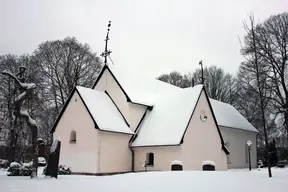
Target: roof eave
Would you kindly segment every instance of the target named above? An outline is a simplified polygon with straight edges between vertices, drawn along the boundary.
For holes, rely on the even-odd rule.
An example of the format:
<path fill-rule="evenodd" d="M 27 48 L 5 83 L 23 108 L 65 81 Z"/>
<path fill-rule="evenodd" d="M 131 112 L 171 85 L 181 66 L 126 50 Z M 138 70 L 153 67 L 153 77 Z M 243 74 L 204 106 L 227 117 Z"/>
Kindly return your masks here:
<path fill-rule="evenodd" d="M 179 146 L 181 145 L 176 143 L 174 144 L 166 144 L 152 145 L 153 144 L 149 145 L 135 145 L 137 146 L 133 145 L 129 145 L 129 147 L 133 148 L 140 147 L 164 147 L 175 146 Z"/>
<path fill-rule="evenodd" d="M 256 128 L 252 127 L 256 130 L 250 130 L 237 127 L 233 127 L 225 125 L 223 125 L 219 124 L 219 126 L 224 128 L 237 130 L 241 131 L 245 131 L 253 133 L 259 133 L 259 132 Z"/>
<path fill-rule="evenodd" d="M 131 132 L 131 133 L 116 131 L 109 130 L 99 129 L 99 131 L 107 132 L 119 134 L 131 135 L 132 136 L 135 134 Z"/>
<path fill-rule="evenodd" d="M 153 105 L 143 103 L 134 101 L 130 101 L 130 103 L 137 105 L 138 105 L 150 108 L 152 110 L 153 109 Z"/>

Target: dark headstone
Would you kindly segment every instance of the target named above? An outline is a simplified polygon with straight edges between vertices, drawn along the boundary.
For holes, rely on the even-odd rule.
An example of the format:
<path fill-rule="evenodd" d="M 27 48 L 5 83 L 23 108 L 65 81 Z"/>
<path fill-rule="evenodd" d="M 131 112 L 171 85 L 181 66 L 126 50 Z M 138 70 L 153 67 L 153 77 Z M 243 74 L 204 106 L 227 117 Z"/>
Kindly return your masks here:
<path fill-rule="evenodd" d="M 203 165 L 202 169 L 203 167 L 203 171 L 215 171 L 215 166 L 210 164 L 205 164 L 207 165 Z"/>
<path fill-rule="evenodd" d="M 39 139 L 37 140 L 38 148 L 38 157 L 44 157 L 45 155 L 45 144 L 43 140 Z"/>
<path fill-rule="evenodd" d="M 50 154 L 48 160 L 47 166 L 45 170 L 45 176 L 50 176 L 56 178 L 58 178 L 58 174 L 59 160 L 60 154 L 61 142 L 58 140 L 54 140 L 54 141 L 51 147 Z"/>
<path fill-rule="evenodd" d="M 183 166 L 180 164 L 172 164 L 171 169 L 173 171 L 182 171 L 183 170 Z"/>

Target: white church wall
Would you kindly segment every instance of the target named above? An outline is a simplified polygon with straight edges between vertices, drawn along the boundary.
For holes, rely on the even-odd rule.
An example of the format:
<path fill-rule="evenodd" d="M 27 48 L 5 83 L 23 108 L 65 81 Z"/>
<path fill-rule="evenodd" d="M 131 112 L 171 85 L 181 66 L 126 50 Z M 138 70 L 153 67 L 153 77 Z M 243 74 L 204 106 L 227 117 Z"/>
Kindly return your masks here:
<path fill-rule="evenodd" d="M 222 146 L 220 137 L 214 120 L 205 95 L 202 91 L 200 98 L 190 122 L 184 137 L 184 143 L 179 146 L 169 146 L 147 147 L 134 147 L 135 155 L 135 171 L 140 171 L 144 170 L 143 164 L 147 157 L 147 153 L 154 153 L 154 166 L 148 166 L 146 170 L 171 170 L 171 162 L 174 160 L 180 160 L 183 164 L 183 170 L 202 170 L 202 162 L 207 160 L 215 162 L 215 166 L 216 170 L 227 170 L 227 160 L 226 155 L 222 149 Z M 200 114 L 202 110 L 205 110 L 208 119 L 204 122 L 200 119 Z M 162 133 L 165 134 L 170 134 L 168 133 Z"/>
<path fill-rule="evenodd" d="M 114 133 L 112 132 L 98 131 L 98 139 L 97 137 L 99 150 L 98 151 L 98 157 L 101 157 L 98 159 L 97 166 L 98 168 L 97 173 L 110 173 L 131 172 L 132 170 L 132 153 L 128 145 L 131 135 L 125 134 Z"/>
<path fill-rule="evenodd" d="M 131 103 L 129 104 L 130 120 L 130 127 L 132 131 L 135 131 L 136 128 L 144 114 L 147 108 L 146 106 L 139 105 Z"/>
<path fill-rule="evenodd" d="M 252 141 L 251 152 L 251 164 L 253 168 L 257 167 L 257 133 L 242 130 L 233 128 L 229 128 L 221 126 L 220 127 L 220 128 L 223 138 L 226 144 L 228 141 L 228 147 L 230 151 L 230 161 L 226 162 L 228 163 L 228 167 L 229 169 L 234 168 L 248 168 L 249 164 L 248 157 L 248 151 L 246 145 L 246 144 L 248 140 Z"/>
<path fill-rule="evenodd" d="M 58 124 L 53 135 L 54 138 L 60 138 L 61 143 L 60 158 L 60 164 L 70 166 L 73 172 L 82 173 L 96 173 L 97 167 L 96 168 L 97 150 L 97 131 L 95 127 L 94 123 L 86 109 L 77 92 L 75 92 L 71 99 Z M 70 135 L 71 131 L 76 131 L 76 142 L 70 142 Z"/>

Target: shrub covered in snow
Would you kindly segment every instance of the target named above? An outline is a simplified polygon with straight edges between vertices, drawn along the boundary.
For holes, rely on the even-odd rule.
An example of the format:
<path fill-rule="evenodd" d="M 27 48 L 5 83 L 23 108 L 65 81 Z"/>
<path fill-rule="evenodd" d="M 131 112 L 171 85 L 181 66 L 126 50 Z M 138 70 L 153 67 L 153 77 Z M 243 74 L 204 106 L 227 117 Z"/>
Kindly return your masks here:
<path fill-rule="evenodd" d="M 0 168 L 8 168 L 9 166 L 9 161 L 5 159 L 0 159 Z"/>
<path fill-rule="evenodd" d="M 19 172 L 19 176 L 30 176 L 32 172 L 32 166 L 31 165 L 29 166 L 24 166 L 20 167 Z"/>
<path fill-rule="evenodd" d="M 60 165 L 58 169 L 58 174 L 61 175 L 70 175 L 72 172 L 70 168 L 70 167 L 64 165 Z"/>
<path fill-rule="evenodd" d="M 46 166 L 46 159 L 43 157 L 38 157 L 38 165 L 39 167 L 44 166 Z M 23 163 L 23 166 L 32 166 L 33 165 L 33 161 L 27 163 Z"/>
<path fill-rule="evenodd" d="M 46 166 L 46 159 L 43 157 L 38 157 L 38 166 Z"/>
<path fill-rule="evenodd" d="M 7 175 L 10 176 L 30 176 L 32 171 L 32 165 L 31 161 L 30 163 L 25 163 L 22 165 L 16 162 L 12 162 L 8 168 L 7 171 Z"/>
<path fill-rule="evenodd" d="M 30 176 L 32 171 L 32 165 L 33 165 L 32 161 L 28 163 L 23 163 L 23 165 L 19 164 L 21 163 L 13 162 L 11 163 L 7 170 L 7 175 L 10 176 Z"/>
<path fill-rule="evenodd" d="M 59 165 L 58 170 L 58 175 L 71 175 L 72 173 L 71 168 L 65 165 Z M 46 170 L 47 167 L 45 167 L 43 171 L 43 174 L 45 174 Z"/>

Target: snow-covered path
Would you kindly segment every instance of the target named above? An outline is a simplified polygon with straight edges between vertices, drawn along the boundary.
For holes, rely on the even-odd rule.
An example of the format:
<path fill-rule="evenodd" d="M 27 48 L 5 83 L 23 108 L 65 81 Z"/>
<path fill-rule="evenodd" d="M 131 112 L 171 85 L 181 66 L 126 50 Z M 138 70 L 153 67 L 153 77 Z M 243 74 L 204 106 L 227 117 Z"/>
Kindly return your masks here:
<path fill-rule="evenodd" d="M 263 170 L 259 171 L 255 170 L 251 172 L 244 170 L 231 170 L 224 172 L 201 172 L 195 171 L 173 172 L 156 172 L 134 173 L 110 176 L 60 176 L 58 180 L 39 177 L 38 179 L 32 180 L 27 177 L 9 177 L 4 174 L 6 173 L 0 170 L 0 191 L 3 192 L 55 192 L 80 192 L 84 191 L 111 192 L 133 192 L 160 192 L 164 191 L 189 192 L 193 191 L 210 192 L 223 192 L 227 191 L 240 192 L 255 192 L 259 191 L 264 192 L 269 192 L 273 191 L 282 192 L 287 191 L 288 175 L 288 169 L 273 169 L 273 178 L 268 178 L 267 170 Z"/>

